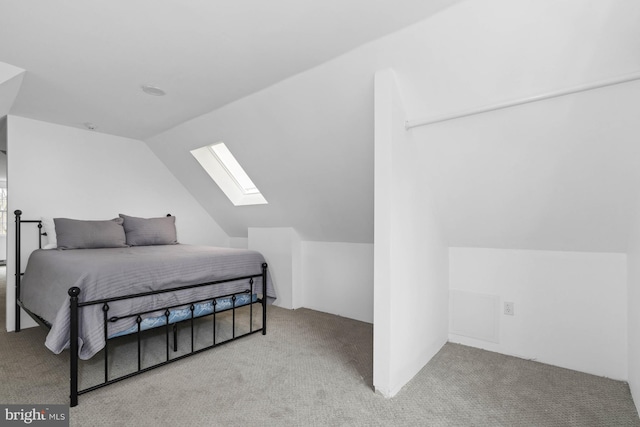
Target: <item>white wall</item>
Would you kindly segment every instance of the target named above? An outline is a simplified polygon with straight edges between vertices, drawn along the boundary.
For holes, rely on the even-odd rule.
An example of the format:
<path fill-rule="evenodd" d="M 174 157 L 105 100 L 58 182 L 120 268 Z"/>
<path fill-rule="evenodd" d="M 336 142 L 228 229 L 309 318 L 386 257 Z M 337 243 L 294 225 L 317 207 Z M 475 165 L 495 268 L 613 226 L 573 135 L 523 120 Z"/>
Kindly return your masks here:
<path fill-rule="evenodd" d="M 4 153 L 0 153 L 0 188 L 7 189 L 7 155 Z M 0 117 L 0 149 L 6 152 L 7 146 L 7 117 Z M 0 260 L 6 260 L 6 255 L 7 245 L 6 234 L 2 234 L 0 237 Z M 10 216 L 7 220 L 7 226 L 10 227 Z"/>
<path fill-rule="evenodd" d="M 248 238 L 238 237 L 230 237 L 229 240 L 229 247 L 234 248 L 247 249 L 248 247 Z"/>
<path fill-rule="evenodd" d="M 302 241 L 294 229 L 286 227 L 249 227 L 247 248 L 259 251 L 265 256 L 277 295 L 277 299 L 274 304 L 287 309 L 294 309 L 303 307 L 366 322 L 373 323 L 373 245 L 336 242 L 322 242 Z M 242 248 L 243 239 L 231 239 L 232 244 Z"/>
<path fill-rule="evenodd" d="M 629 251 L 627 257 L 627 276 L 628 284 L 627 288 L 628 344 L 628 383 L 637 409 L 640 413 L 640 216 L 636 210 L 636 220 L 633 228 L 630 232 L 629 244 Z"/>
<path fill-rule="evenodd" d="M 366 322 L 373 323 L 373 244 L 362 244 L 327 242 L 312 242 L 302 241 L 302 306 L 311 309 L 329 313 Z"/>
<path fill-rule="evenodd" d="M 227 246 L 228 237 L 215 222 L 172 175 L 143 142 L 74 128 L 66 127 L 14 116 L 8 116 L 8 150 L 10 154 L 8 169 L 9 201 L 9 212 L 19 209 L 23 211 L 23 219 L 38 219 L 42 217 L 68 217 L 82 219 L 103 219 L 116 217 L 120 213 L 145 217 L 163 216 L 169 213 L 175 215 L 179 241 L 185 243 Z M 7 278 L 7 329 L 12 330 L 14 326 L 13 250 L 14 234 L 10 227 Z"/>
<path fill-rule="evenodd" d="M 0 61 L 0 148 L 6 152 L 7 148 L 7 119 L 6 115 L 8 114 L 21 86 L 25 70 Z M 7 157 L 5 153 L 0 153 L 0 186 L 6 189 L 7 181 Z M 6 235 L 0 235 L 0 260 L 6 260 L 7 240 Z"/>
<path fill-rule="evenodd" d="M 468 300 L 460 302 L 468 306 L 468 310 L 452 310 L 451 323 L 458 323 L 458 328 L 471 322 L 484 322 L 487 330 L 491 319 L 479 316 L 464 318 L 473 308 L 473 301 L 481 303 L 477 296 L 496 296 L 499 300 L 497 317 L 498 325 L 498 343 L 452 333 L 449 337 L 450 341 L 602 376 L 620 380 L 627 380 L 627 273 L 626 254 L 561 252 L 470 248 L 449 248 L 450 289 L 461 292 Z M 515 315 L 511 316 L 503 314 L 503 302 L 514 302 Z"/>
<path fill-rule="evenodd" d="M 393 396 L 429 361 L 447 340 L 448 290 L 448 253 L 431 195 L 432 185 L 421 164 L 424 154 L 424 145 L 414 140 L 404 127 L 406 117 L 393 70 L 376 72 L 375 81 L 375 217 L 374 262 L 374 383 L 376 390 L 386 396 Z"/>
<path fill-rule="evenodd" d="M 248 248 L 262 253 L 269 267 L 269 273 L 273 283 L 277 298 L 274 304 L 287 309 L 294 309 L 302 306 L 302 284 L 301 240 L 295 229 L 288 227 L 249 227 L 248 232 Z"/>
<path fill-rule="evenodd" d="M 284 308 L 293 309 L 303 307 L 371 323 L 373 322 L 373 245 L 336 242 L 324 242 L 302 241 L 294 229 L 286 227 L 249 227 L 248 232 L 248 239 L 230 238 L 233 247 L 244 247 L 261 252 L 269 265 L 270 274 L 278 297 L 274 304 Z"/>

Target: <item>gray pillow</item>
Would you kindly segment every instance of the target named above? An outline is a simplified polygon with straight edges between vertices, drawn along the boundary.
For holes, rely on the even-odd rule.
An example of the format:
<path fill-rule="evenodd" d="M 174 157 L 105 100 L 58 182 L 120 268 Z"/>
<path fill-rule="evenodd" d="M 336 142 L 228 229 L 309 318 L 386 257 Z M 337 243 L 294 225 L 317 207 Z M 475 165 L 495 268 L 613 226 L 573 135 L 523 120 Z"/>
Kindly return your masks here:
<path fill-rule="evenodd" d="M 177 244 L 177 235 L 175 225 L 175 217 L 171 216 L 154 218 L 141 218 L 128 216 L 123 214 L 118 214 L 124 221 L 124 230 L 126 234 L 126 243 L 131 246 L 162 245 L 166 245 Z"/>
<path fill-rule="evenodd" d="M 57 247 L 60 249 L 80 249 L 103 248 L 127 247 L 122 218 L 117 218 L 110 220 L 79 220 L 64 218 L 54 218 L 55 227 L 57 239 Z"/>

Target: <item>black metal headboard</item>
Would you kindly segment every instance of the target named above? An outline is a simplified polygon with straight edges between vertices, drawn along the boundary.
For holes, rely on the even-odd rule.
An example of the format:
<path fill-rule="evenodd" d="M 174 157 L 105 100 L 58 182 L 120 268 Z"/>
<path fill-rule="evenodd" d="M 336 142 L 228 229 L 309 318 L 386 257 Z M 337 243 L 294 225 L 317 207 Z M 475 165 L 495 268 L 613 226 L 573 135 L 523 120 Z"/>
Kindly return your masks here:
<path fill-rule="evenodd" d="M 42 248 L 42 236 L 47 234 L 42 232 L 42 220 L 21 220 L 22 210 L 14 210 L 16 227 L 15 234 L 15 300 L 16 304 L 15 309 L 15 331 L 20 332 L 20 285 L 22 273 L 21 270 L 21 225 L 24 223 L 36 223 L 38 228 L 38 248 Z"/>
<path fill-rule="evenodd" d="M 15 236 L 15 303 L 16 307 L 15 318 L 15 331 L 20 332 L 20 310 L 22 306 L 21 303 L 21 293 L 20 289 L 22 273 L 21 260 L 21 227 L 23 223 L 37 224 L 38 232 L 38 248 L 42 249 L 42 236 L 47 236 L 47 233 L 42 231 L 43 226 L 42 224 L 42 220 L 21 220 L 22 210 L 14 210 L 16 227 Z M 170 217 L 171 213 L 165 216 Z"/>

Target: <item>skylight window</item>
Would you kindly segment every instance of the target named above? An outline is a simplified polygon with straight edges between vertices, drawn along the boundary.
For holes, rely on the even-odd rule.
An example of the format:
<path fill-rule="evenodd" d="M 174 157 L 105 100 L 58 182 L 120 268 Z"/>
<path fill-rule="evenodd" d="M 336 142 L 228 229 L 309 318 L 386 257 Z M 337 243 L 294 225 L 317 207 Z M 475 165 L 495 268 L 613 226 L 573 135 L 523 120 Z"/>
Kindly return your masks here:
<path fill-rule="evenodd" d="M 267 204 L 266 200 L 227 147 L 223 142 L 214 144 L 199 148 L 191 151 L 191 153 L 231 201 L 235 206 L 244 205 Z"/>

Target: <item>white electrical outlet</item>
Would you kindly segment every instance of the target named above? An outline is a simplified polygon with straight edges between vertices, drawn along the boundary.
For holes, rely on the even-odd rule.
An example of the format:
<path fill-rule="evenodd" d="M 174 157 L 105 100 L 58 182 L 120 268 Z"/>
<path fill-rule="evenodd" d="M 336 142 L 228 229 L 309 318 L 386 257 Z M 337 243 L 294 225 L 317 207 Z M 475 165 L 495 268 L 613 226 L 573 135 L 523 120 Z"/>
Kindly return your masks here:
<path fill-rule="evenodd" d="M 504 302 L 504 314 L 513 316 L 514 314 L 514 302 Z"/>

